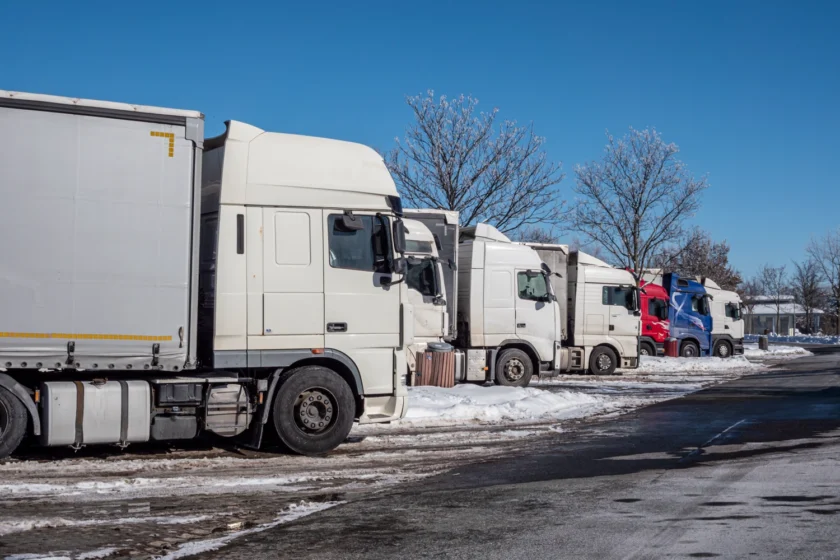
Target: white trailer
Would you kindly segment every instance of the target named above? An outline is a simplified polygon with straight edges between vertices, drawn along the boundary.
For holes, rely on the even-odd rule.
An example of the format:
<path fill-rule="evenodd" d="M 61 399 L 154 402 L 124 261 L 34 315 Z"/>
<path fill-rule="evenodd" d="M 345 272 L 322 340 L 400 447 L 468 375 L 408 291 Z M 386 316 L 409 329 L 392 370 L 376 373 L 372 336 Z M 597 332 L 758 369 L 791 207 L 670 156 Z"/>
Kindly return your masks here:
<path fill-rule="evenodd" d="M 699 278 L 711 300 L 710 304 L 712 319 L 712 355 L 718 357 L 725 358 L 744 353 L 744 335 L 745 329 L 741 311 L 742 307 L 741 299 L 736 292 L 721 289 L 719 285 L 709 278 Z"/>
<path fill-rule="evenodd" d="M 267 132 L 232 120 L 223 135 L 205 140 L 203 115 L 197 112 L 0 91 L 0 195 L 7 210 L 0 226 L 0 370 L 0 458 L 12 453 L 29 431 L 44 445 L 77 447 L 97 443 L 124 446 L 138 441 L 190 439 L 205 431 L 258 447 L 267 425 L 292 452 L 318 455 L 341 444 L 354 422 L 382 422 L 401 418 L 406 412 L 405 347 L 413 342 L 414 319 L 407 289 L 400 279 L 405 268 L 400 198 L 381 157 L 368 147 L 342 141 Z"/>
<path fill-rule="evenodd" d="M 626 271 L 613 268 L 599 260 L 561 245 L 534 245 L 515 243 L 490 225 L 483 224 L 457 232 L 457 216 L 432 210 L 406 210 L 407 246 L 416 238 L 424 250 L 409 257 L 409 287 L 418 320 L 416 329 L 424 334 L 416 338 L 412 352 L 422 349 L 431 341 L 452 340 L 456 348 L 456 380 L 461 381 L 493 381 L 499 384 L 525 386 L 533 375 L 555 375 L 562 372 L 591 370 L 596 373 L 611 373 L 618 367 L 632 368 L 638 365 L 639 308 L 633 277 Z M 460 238 L 460 244 L 447 244 L 440 240 L 446 238 Z M 420 269 L 429 279 L 423 282 L 411 280 L 420 277 Z M 453 306 L 458 320 L 451 321 Z M 442 277 L 431 280 L 434 271 Z M 413 366 L 413 357 L 409 356 L 409 366 Z"/>

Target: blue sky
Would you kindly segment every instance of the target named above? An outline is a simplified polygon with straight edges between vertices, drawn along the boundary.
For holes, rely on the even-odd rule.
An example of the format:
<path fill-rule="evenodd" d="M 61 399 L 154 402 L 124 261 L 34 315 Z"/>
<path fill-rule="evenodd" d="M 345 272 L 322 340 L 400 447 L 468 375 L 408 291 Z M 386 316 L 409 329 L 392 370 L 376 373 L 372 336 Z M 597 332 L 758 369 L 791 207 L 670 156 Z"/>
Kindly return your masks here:
<path fill-rule="evenodd" d="M 516 2 L 233 2 L 193 1 L 97 2 L 0 2 L 0 88 L 194 109 L 206 113 L 208 133 L 221 132 L 224 119 L 239 119 L 264 129 L 348 139 L 388 150 L 410 120 L 403 96 L 433 89 L 438 93 L 475 95 L 484 108 L 500 107 L 501 117 L 534 123 L 538 133 L 546 137 L 549 156 L 563 162 L 567 175 L 560 192 L 569 198 L 574 165 L 600 157 L 607 129 L 619 135 L 631 127 L 655 126 L 666 140 L 676 142 L 694 175 L 708 174 L 710 185 L 694 223 L 731 242 L 733 264 L 748 275 L 764 262 L 783 264 L 799 258 L 809 237 L 837 227 L 840 214 L 840 181 L 836 172 L 840 118 L 840 4 L 832 2 Z"/>

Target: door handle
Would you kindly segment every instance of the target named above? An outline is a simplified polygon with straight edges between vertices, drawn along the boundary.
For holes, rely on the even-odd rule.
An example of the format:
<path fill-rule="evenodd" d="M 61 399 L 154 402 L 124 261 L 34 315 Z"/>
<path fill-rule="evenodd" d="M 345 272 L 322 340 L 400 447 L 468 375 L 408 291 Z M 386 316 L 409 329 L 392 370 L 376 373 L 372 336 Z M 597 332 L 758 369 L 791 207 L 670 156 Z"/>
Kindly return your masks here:
<path fill-rule="evenodd" d="M 526 327 L 526 323 L 517 323 L 516 326 L 518 328 L 524 328 Z"/>
<path fill-rule="evenodd" d="M 609 325 L 609 330 L 611 331 L 615 330 L 615 325 Z"/>
<path fill-rule="evenodd" d="M 729 328 L 730 330 L 730 326 L 729 325 L 725 325 L 725 326 L 724 328 L 728 330 Z"/>
<path fill-rule="evenodd" d="M 347 332 L 347 323 L 327 323 L 327 331 L 332 333 L 337 332 Z"/>
<path fill-rule="evenodd" d="M 650 325 L 646 325 L 646 330 L 652 330 L 652 326 Z"/>

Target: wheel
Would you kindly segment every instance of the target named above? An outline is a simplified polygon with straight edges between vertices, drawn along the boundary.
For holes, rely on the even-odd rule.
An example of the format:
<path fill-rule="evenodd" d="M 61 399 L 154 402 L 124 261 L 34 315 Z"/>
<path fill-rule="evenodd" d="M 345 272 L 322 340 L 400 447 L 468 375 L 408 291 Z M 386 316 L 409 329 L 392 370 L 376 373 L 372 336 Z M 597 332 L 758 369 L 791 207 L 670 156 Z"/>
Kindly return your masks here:
<path fill-rule="evenodd" d="M 687 341 L 683 343 L 680 352 L 680 356 L 694 358 L 699 357 L 700 352 L 699 346 L 695 342 L 691 341 Z"/>
<path fill-rule="evenodd" d="M 306 366 L 283 373 L 279 379 L 277 393 L 274 399 L 272 414 L 275 430 L 282 443 L 293 452 L 303 455 L 320 455 L 332 450 L 342 443 L 350 433 L 355 415 L 355 399 L 349 386 L 336 372 L 321 366 Z"/>
<path fill-rule="evenodd" d="M 26 434 L 28 425 L 28 415 L 25 407 L 15 395 L 4 387 L 0 387 L 0 459 L 10 456 L 18 447 Z"/>
<path fill-rule="evenodd" d="M 728 342 L 721 341 L 716 344 L 714 351 L 714 356 L 721 358 L 728 358 L 732 356 L 732 350 Z"/>
<path fill-rule="evenodd" d="M 601 346 L 594 349 L 590 357 L 589 364 L 590 372 L 595 375 L 610 375 L 614 373 L 617 367 L 617 358 L 614 352 L 610 348 Z"/>
<path fill-rule="evenodd" d="M 643 342 L 640 344 L 640 348 L 639 352 L 641 356 L 655 356 L 657 355 L 655 347 L 651 343 L 647 342 Z"/>
<path fill-rule="evenodd" d="M 511 348 L 502 351 L 497 360 L 495 371 L 495 383 L 498 385 L 524 387 L 528 385 L 533 374 L 533 363 L 529 355 L 521 349 Z"/>

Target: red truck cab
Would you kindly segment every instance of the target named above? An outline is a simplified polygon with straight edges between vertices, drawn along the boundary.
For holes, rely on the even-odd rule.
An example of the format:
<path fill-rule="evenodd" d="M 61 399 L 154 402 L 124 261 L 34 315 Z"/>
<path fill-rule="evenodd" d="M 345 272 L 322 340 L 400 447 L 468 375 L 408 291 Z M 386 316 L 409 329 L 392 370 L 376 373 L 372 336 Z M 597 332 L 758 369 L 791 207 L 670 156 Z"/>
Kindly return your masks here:
<path fill-rule="evenodd" d="M 665 341 L 669 336 L 670 331 L 669 318 L 669 297 L 667 292 L 662 286 L 642 281 L 641 286 L 641 317 L 642 331 L 640 337 L 639 355 L 664 356 L 665 348 Z"/>

